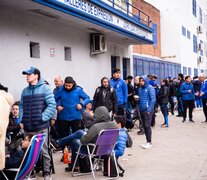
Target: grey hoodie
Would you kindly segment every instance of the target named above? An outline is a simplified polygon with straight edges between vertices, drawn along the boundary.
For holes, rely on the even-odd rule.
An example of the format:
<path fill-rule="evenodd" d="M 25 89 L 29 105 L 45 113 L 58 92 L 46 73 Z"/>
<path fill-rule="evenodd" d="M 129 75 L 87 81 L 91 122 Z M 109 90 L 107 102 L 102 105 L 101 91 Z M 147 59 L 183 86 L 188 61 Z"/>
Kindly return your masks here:
<path fill-rule="evenodd" d="M 82 144 L 93 143 L 95 143 L 96 139 L 99 134 L 101 130 L 106 129 L 118 129 L 118 126 L 116 122 L 112 121 L 111 121 L 109 113 L 106 107 L 102 106 L 101 106 L 97 108 L 94 113 L 94 123 L 88 131 L 87 134 L 82 137 L 80 141 L 81 141 Z"/>

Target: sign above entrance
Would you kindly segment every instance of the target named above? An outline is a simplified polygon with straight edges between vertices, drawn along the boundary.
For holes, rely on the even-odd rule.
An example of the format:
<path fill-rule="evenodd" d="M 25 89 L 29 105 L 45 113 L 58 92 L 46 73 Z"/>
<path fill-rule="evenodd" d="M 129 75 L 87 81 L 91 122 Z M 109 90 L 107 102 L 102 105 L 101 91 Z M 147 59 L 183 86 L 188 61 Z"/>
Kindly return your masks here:
<path fill-rule="evenodd" d="M 95 19 L 111 25 L 115 27 L 121 28 L 121 29 L 133 34 L 139 37 L 145 38 L 152 41 L 152 33 L 120 17 L 100 7 L 85 0 L 56 0 L 56 1 L 65 5 L 69 8 L 72 8 L 88 15 Z"/>

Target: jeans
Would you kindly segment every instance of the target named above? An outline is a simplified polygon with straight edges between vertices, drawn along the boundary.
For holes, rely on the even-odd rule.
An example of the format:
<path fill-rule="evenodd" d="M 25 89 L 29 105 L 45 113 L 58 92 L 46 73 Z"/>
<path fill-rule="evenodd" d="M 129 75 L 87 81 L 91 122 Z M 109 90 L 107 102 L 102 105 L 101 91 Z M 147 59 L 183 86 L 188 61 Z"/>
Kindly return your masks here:
<path fill-rule="evenodd" d="M 164 117 L 168 116 L 168 109 L 167 104 L 160 104 L 161 111 Z"/>
<path fill-rule="evenodd" d="M 152 134 L 151 127 L 152 116 L 154 112 L 155 111 L 153 111 L 149 113 L 147 111 L 143 111 L 139 113 L 141 113 L 141 119 L 142 119 L 145 132 L 145 134 L 147 142 L 151 143 L 151 138 Z"/>
<path fill-rule="evenodd" d="M 76 132 L 61 139 L 57 140 L 57 143 L 61 146 L 69 145 L 70 146 L 73 140 L 76 139 L 81 139 L 82 135 L 83 137 L 84 131 L 83 130 L 80 130 L 76 131 Z"/>
<path fill-rule="evenodd" d="M 196 106 L 197 108 L 201 108 L 202 106 L 202 98 L 200 96 L 196 96 L 195 98 Z"/>
<path fill-rule="evenodd" d="M 178 113 L 180 116 L 183 112 L 183 105 L 182 98 L 180 97 L 178 97 Z"/>

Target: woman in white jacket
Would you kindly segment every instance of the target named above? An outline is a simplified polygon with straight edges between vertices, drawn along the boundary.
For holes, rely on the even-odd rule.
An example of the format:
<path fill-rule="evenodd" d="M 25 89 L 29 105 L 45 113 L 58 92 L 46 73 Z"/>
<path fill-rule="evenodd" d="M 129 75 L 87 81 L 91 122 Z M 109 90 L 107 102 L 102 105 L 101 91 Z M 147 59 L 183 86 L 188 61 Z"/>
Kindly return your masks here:
<path fill-rule="evenodd" d="M 0 89 L 0 170 L 4 169 L 5 165 L 5 144 L 6 130 L 8 125 L 9 119 L 10 107 L 13 103 L 13 99 L 12 95 L 3 90 Z"/>

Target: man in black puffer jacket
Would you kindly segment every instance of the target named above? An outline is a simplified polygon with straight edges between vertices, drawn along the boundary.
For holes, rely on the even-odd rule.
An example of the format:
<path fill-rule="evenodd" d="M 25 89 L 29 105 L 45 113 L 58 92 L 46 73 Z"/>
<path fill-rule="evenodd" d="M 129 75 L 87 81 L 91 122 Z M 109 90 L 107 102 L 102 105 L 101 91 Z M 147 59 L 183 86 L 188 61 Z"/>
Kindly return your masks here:
<path fill-rule="evenodd" d="M 118 109 L 117 102 L 116 90 L 109 85 L 109 79 L 107 77 L 103 77 L 101 80 L 101 86 L 96 89 L 93 99 L 93 108 L 95 112 L 95 109 L 101 106 L 105 106 L 108 110 L 110 113 L 112 110 L 112 115 L 118 114 L 117 113 Z"/>

